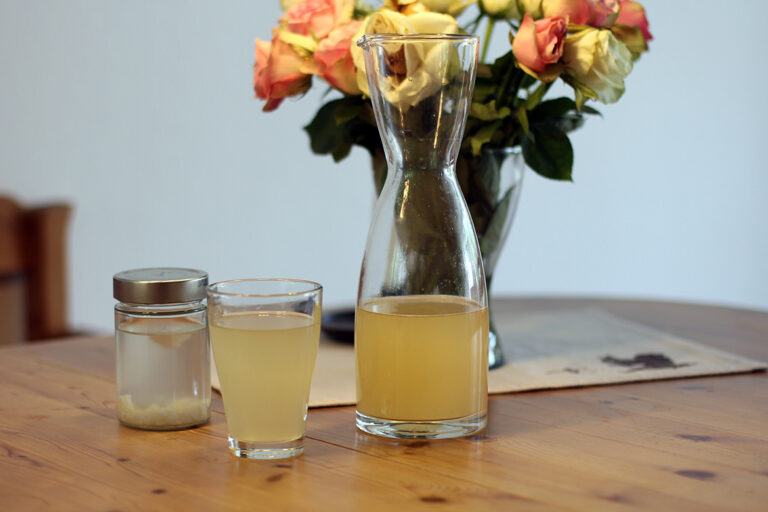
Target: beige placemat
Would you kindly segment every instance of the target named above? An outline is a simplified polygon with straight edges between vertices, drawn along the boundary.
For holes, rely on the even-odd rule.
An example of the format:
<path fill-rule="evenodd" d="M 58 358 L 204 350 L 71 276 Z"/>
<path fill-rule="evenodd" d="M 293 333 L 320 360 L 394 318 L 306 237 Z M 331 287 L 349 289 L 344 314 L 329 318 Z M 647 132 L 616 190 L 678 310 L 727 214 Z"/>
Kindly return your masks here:
<path fill-rule="evenodd" d="M 508 361 L 506 365 L 489 373 L 489 393 L 503 393 L 698 376 L 751 372 L 767 369 L 766 363 L 744 358 L 626 320 L 599 310 L 588 309 L 522 315 L 504 319 L 498 326 Z M 351 345 L 321 340 L 310 395 L 310 407 L 350 405 L 355 403 L 354 351 Z M 218 390 L 218 378 L 213 368 L 213 386 Z"/>

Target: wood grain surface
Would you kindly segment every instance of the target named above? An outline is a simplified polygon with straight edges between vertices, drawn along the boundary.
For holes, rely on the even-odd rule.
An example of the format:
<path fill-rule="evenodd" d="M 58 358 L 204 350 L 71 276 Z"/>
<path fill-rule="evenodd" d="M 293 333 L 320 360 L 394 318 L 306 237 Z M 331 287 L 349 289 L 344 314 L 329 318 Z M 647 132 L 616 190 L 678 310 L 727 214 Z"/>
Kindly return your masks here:
<path fill-rule="evenodd" d="M 0 510 L 364 510 L 547 510 L 768 511 L 768 377 L 762 373 L 506 395 L 491 397 L 489 427 L 484 434 L 467 439 L 428 442 L 384 440 L 355 431 L 353 407 L 314 409 L 309 412 L 305 455 L 273 463 L 232 458 L 226 447 L 226 432 L 221 401 L 216 396 L 211 423 L 200 428 L 175 432 L 147 432 L 119 426 L 115 418 L 114 341 L 101 337 L 0 349 Z M 747 357 L 768 360 L 768 313 L 708 306 L 635 301 L 555 299 L 512 299 L 497 302 L 496 315 L 596 306 L 617 315 Z"/>

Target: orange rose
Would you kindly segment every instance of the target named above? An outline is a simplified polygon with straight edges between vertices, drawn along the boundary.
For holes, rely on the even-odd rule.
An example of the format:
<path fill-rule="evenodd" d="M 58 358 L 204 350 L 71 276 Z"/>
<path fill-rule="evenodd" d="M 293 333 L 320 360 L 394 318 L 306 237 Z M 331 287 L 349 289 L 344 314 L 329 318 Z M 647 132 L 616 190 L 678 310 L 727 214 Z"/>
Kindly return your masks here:
<path fill-rule="evenodd" d="M 277 108 L 285 97 L 297 95 L 306 91 L 311 86 L 311 76 L 301 71 L 302 65 L 306 59 L 297 53 L 292 46 L 280 40 L 279 35 L 279 29 L 273 29 L 273 38 L 272 43 L 256 39 L 254 74 L 254 90 L 257 97 L 267 101 L 263 109 L 265 111 L 271 111 Z"/>
<path fill-rule="evenodd" d="M 353 3 L 348 0 L 303 0 L 290 5 L 280 20 L 281 26 L 290 32 L 301 35 L 313 37 L 318 40 L 325 38 L 336 26 L 345 23 L 351 19 Z"/>
<path fill-rule="evenodd" d="M 546 72 L 548 65 L 558 63 L 563 52 L 563 45 L 567 32 L 567 23 L 564 17 L 556 16 L 547 17 L 534 21 L 530 14 L 525 14 L 519 29 L 512 42 L 513 53 L 521 68 L 533 76 L 539 77 L 538 73 Z"/>
<path fill-rule="evenodd" d="M 620 0 L 620 12 L 616 23 L 619 24 L 638 27 L 642 32 L 644 40 L 647 41 L 654 39 L 649 30 L 649 24 L 643 6 L 637 2 L 626 0 Z"/>
<path fill-rule="evenodd" d="M 362 21 L 352 21 L 331 31 L 329 35 L 319 43 L 317 50 L 314 54 L 315 65 L 315 72 L 334 87 L 348 94 L 362 94 L 357 84 L 357 71 L 351 53 L 351 41 L 362 24 Z"/>
<path fill-rule="evenodd" d="M 589 6 L 587 0 L 543 0 L 542 5 L 542 11 L 544 16 L 560 16 L 566 18 L 569 23 L 580 25 L 586 24 L 589 17 Z"/>
<path fill-rule="evenodd" d="M 589 17 L 587 21 L 587 25 L 597 28 L 613 25 L 616 21 L 619 11 L 619 2 L 616 0 L 587 0 L 589 9 Z"/>

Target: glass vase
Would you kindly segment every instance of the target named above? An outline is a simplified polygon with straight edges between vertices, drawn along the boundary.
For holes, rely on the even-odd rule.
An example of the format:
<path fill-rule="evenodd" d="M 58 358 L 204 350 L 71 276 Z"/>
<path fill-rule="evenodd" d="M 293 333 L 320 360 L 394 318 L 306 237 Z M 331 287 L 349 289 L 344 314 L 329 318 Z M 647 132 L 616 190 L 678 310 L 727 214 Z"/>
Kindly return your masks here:
<path fill-rule="evenodd" d="M 491 283 L 499 257 L 511 228 L 519 200 L 526 166 L 520 147 L 484 147 L 480 154 L 475 156 L 468 150 L 461 153 L 457 167 L 457 171 L 462 191 L 468 204 L 481 249 L 488 293 L 490 297 Z M 493 369 L 502 366 L 505 362 L 501 341 L 493 319 L 493 308 L 489 302 L 490 329 L 489 334 L 489 368 Z"/>
<path fill-rule="evenodd" d="M 355 336 L 357 383 L 357 426 L 365 432 L 386 437 L 409 438 L 447 438 L 474 434 L 486 426 L 487 410 L 488 321 L 486 284 L 480 249 L 468 209 L 454 171 L 474 83 L 478 39 L 474 36 L 444 35 L 370 35 L 357 43 L 365 50 L 367 78 L 378 127 L 386 155 L 388 169 L 386 181 L 376 204 L 361 271 L 356 313 Z"/>

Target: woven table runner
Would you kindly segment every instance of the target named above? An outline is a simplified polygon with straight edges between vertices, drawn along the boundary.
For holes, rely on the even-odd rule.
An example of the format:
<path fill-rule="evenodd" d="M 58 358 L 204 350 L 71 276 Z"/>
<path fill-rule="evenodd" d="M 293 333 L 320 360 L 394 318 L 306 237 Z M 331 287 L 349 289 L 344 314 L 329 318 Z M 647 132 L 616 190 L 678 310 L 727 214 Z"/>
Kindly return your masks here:
<path fill-rule="evenodd" d="M 626 320 L 596 309 L 528 314 L 498 322 L 507 364 L 489 372 L 489 392 L 493 394 L 711 375 L 742 373 L 765 370 L 765 363 L 741 357 Z M 313 378 L 309 403 L 310 407 L 350 405 L 355 403 L 354 349 L 351 344 L 321 340 Z M 212 374 L 213 387 L 219 390 L 219 383 L 214 366 Z"/>

